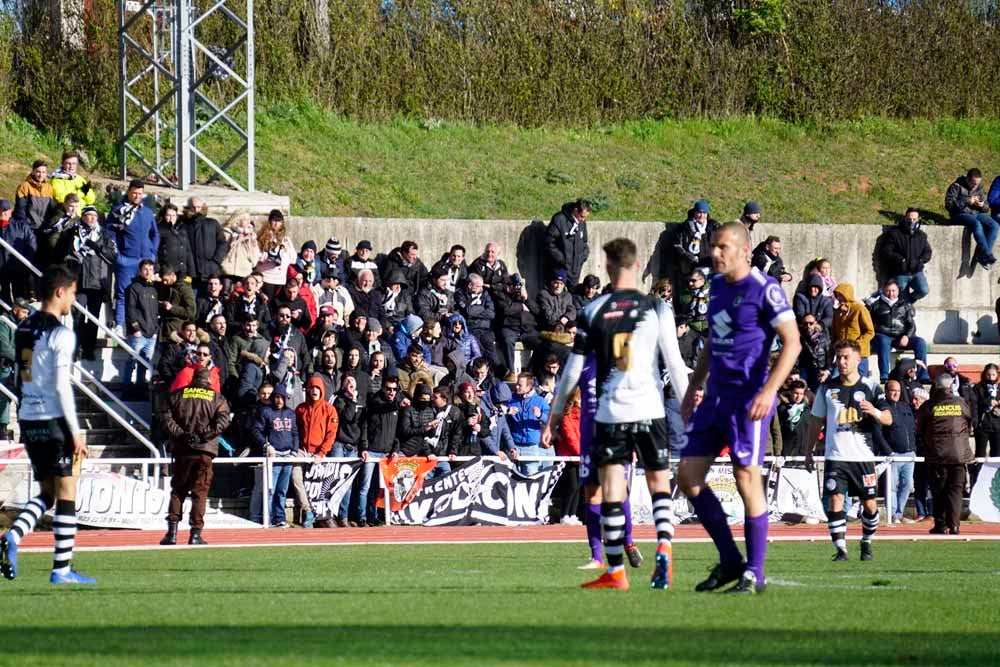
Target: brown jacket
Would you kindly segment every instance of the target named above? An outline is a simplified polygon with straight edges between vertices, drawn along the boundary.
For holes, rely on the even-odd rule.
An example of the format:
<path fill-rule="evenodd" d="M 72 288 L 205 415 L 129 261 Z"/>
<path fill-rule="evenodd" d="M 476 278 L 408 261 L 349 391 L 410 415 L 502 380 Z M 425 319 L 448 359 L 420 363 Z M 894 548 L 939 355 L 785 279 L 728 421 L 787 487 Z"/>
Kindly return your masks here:
<path fill-rule="evenodd" d="M 875 330 L 869 311 L 861 302 L 856 301 L 853 286 L 842 282 L 834 289 L 834 294 L 841 306 L 834 311 L 833 323 L 830 332 L 831 343 L 841 340 L 852 340 L 857 341 L 861 349 L 861 358 L 866 360 L 871 354 L 870 343 L 874 336 Z"/>
<path fill-rule="evenodd" d="M 162 425 L 170 437 L 172 445 L 188 445 L 191 449 L 217 456 L 219 447 L 218 438 L 226 429 L 230 422 L 230 414 L 228 402 L 218 393 L 210 388 L 203 374 L 197 374 L 194 382 L 187 387 L 172 392 L 168 400 L 168 409 L 161 416 Z"/>
<path fill-rule="evenodd" d="M 918 414 L 918 437 L 923 441 L 923 450 L 927 463 L 936 464 L 961 464 L 970 462 L 974 459 L 969 443 L 972 421 L 971 411 L 965 400 L 955 396 L 946 390 L 937 388 L 933 391 L 931 399 L 922 406 Z"/>

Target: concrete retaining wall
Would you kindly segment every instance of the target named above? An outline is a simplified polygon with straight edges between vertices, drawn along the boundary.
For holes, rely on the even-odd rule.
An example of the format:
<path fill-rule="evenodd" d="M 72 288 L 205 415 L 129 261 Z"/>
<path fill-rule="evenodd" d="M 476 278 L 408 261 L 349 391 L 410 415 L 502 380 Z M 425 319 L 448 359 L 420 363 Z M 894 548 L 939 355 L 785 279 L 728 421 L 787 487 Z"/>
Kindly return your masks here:
<path fill-rule="evenodd" d="M 337 236 L 351 252 L 358 241 L 368 238 L 378 252 L 387 252 L 409 238 L 419 243 L 422 260 L 429 266 L 453 244 L 460 243 L 468 249 L 470 262 L 490 239 L 500 244 L 501 256 L 510 268 L 521 273 L 532 288 L 539 283 L 544 223 L 515 220 L 440 220 L 295 217 L 290 220 L 290 234 L 297 244 L 314 238 L 321 247 L 328 237 Z M 1000 294 L 996 280 L 1000 269 L 991 274 L 978 267 L 969 275 L 970 239 L 961 227 L 925 227 L 935 254 L 926 272 L 932 293 L 917 304 L 918 334 L 935 343 L 968 343 L 996 345 L 999 341 L 993 304 Z M 876 289 L 871 257 L 875 242 L 883 228 L 877 225 L 768 224 L 768 232 L 782 237 L 786 265 L 797 277 L 808 261 L 820 255 L 830 259 L 837 280 L 852 283 L 860 296 Z M 651 259 L 647 275 L 656 271 L 659 246 L 667 225 L 657 222 L 589 221 L 591 254 L 585 271 L 607 279 L 601 264 L 600 245 L 623 234 L 637 243 L 641 257 Z M 795 283 L 787 286 L 790 295 Z"/>

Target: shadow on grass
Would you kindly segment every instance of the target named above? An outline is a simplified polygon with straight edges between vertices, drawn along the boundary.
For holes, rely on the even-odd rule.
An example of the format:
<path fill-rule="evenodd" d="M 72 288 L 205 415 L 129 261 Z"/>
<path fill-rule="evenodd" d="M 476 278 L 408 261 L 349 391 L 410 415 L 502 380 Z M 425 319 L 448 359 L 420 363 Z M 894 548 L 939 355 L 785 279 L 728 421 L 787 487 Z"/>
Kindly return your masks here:
<path fill-rule="evenodd" d="M 282 625 L 277 617 L 274 625 L 235 627 L 196 623 L 166 627 L 137 626 L 113 627 L 77 625 L 70 632 L 71 642 L 52 641 L 53 628 L 19 628 L 17 642 L 35 656 L 85 655 L 89 657 L 151 659 L 190 656 L 209 661 L 215 658 L 237 659 L 276 658 L 299 660 L 314 658 L 352 658 L 404 664 L 442 660 L 480 660 L 490 662 L 631 662 L 725 664 L 821 664 L 825 665 L 938 664 L 991 664 L 996 655 L 991 634 L 959 633 L 932 634 L 915 629 L 912 634 L 872 631 L 821 632 L 781 631 L 764 633 L 748 627 L 713 631 L 686 627 L 640 628 L 588 627 L 538 623 L 523 626 L 406 624 L 375 627 L 363 625 L 330 625 L 330 620 L 317 620 L 317 625 Z M 630 622 L 627 618 L 612 614 L 611 623 Z"/>

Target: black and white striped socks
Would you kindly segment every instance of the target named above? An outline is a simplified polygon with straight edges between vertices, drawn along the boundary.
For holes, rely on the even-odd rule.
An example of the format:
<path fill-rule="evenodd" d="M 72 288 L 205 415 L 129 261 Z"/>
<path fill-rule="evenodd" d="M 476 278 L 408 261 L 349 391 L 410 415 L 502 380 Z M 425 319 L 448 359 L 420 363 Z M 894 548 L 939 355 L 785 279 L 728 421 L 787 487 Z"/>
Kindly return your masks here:
<path fill-rule="evenodd" d="M 615 572 L 623 569 L 625 526 L 625 517 L 622 502 L 603 502 L 601 506 L 601 521 L 605 555 L 608 565 L 608 572 Z"/>
<path fill-rule="evenodd" d="M 24 536 L 32 532 L 40 519 L 52 504 L 52 498 L 44 493 L 31 499 L 15 520 L 8 534 L 8 539 L 12 541 L 14 544 L 18 544 Z"/>
<path fill-rule="evenodd" d="M 674 519 L 673 504 L 670 494 L 666 493 L 655 493 L 651 495 L 652 503 L 652 513 L 656 531 L 658 548 L 661 545 L 671 545 L 674 532 L 674 527 L 673 523 Z"/>
<path fill-rule="evenodd" d="M 828 519 L 828 526 L 831 539 L 838 551 L 846 551 L 847 547 L 846 540 L 847 525 L 846 512 L 842 511 L 830 511 L 827 513 Z"/>
<path fill-rule="evenodd" d="M 59 574 L 66 574 L 70 572 L 77 529 L 77 524 L 74 501 L 59 499 L 56 504 L 55 515 L 53 519 L 53 530 L 55 542 L 53 565 L 53 572 Z"/>
<path fill-rule="evenodd" d="M 870 543 L 873 539 L 878 528 L 880 520 L 880 515 L 877 509 L 873 514 L 869 514 L 866 510 L 861 513 L 862 533 L 862 542 L 866 542 Z"/>

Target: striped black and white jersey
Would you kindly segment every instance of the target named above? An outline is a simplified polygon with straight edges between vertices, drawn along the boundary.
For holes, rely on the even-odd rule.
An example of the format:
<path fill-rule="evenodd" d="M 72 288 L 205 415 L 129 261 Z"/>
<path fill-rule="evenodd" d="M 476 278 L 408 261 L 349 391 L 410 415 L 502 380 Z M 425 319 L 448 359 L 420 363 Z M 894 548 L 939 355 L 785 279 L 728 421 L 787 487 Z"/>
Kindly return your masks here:
<path fill-rule="evenodd" d="M 662 367 L 667 370 L 678 395 L 683 396 L 688 386 L 688 371 L 681 357 L 676 336 L 676 327 L 671 306 L 663 301 L 635 290 L 618 290 L 593 300 L 578 316 L 574 348 L 557 393 L 557 401 L 569 392 L 576 383 L 585 358 L 590 352 L 595 355 L 598 402 L 596 420 L 601 423 L 615 424 L 647 421 L 664 417 Z M 561 411 L 562 403 L 554 405 Z"/>
<path fill-rule="evenodd" d="M 863 377 L 855 384 L 845 384 L 840 376 L 820 385 L 811 412 L 812 416 L 825 419 L 825 458 L 829 460 L 850 461 L 871 461 L 874 456 L 873 431 L 881 425 L 871 416 L 861 411 L 860 402 L 868 401 L 881 411 L 889 408 L 885 395 L 878 383 L 871 379 Z"/>

